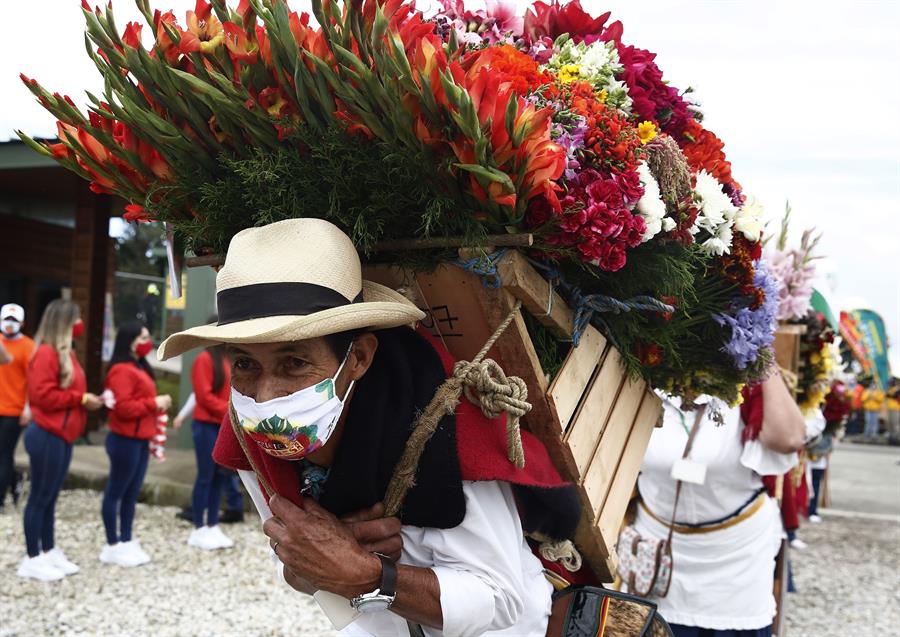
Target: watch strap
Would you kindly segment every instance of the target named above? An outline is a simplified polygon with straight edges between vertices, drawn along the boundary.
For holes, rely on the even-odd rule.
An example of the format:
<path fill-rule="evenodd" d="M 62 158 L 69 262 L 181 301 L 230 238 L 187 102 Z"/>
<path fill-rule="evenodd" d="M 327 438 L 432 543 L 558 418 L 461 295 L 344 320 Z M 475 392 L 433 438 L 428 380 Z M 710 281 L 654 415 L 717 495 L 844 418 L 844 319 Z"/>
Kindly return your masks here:
<path fill-rule="evenodd" d="M 396 588 L 398 576 L 398 571 L 396 563 L 388 557 L 379 553 L 375 553 L 382 563 L 382 571 L 381 580 L 379 588 L 379 594 L 385 596 L 394 597 L 396 594 Z"/>

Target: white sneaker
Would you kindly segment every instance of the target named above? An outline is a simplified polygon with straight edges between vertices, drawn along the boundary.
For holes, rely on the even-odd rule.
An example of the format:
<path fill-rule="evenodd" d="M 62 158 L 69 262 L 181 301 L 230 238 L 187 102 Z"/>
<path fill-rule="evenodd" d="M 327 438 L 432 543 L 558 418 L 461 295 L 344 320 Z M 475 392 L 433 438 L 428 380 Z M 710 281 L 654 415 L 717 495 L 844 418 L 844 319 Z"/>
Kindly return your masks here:
<path fill-rule="evenodd" d="M 216 544 L 216 548 L 230 548 L 234 546 L 234 542 L 223 533 L 218 525 L 208 527 L 208 533 L 212 540 Z"/>
<path fill-rule="evenodd" d="M 809 516 L 808 521 L 809 519 L 809 522 L 817 524 L 822 522 L 822 518 L 818 515 L 814 514 Z"/>
<path fill-rule="evenodd" d="M 791 547 L 797 550 L 805 550 L 809 545 L 799 538 L 796 538 L 789 543 Z"/>
<path fill-rule="evenodd" d="M 45 554 L 41 554 L 35 557 L 25 557 L 17 571 L 17 575 L 24 578 L 29 578 L 46 582 L 59 580 L 64 578 L 65 573 L 51 564 L 45 557 Z"/>
<path fill-rule="evenodd" d="M 137 566 L 142 563 L 131 553 L 128 550 L 124 543 L 121 542 L 114 545 L 105 545 L 101 551 L 99 558 L 101 562 L 120 566 L 128 568 Z"/>
<path fill-rule="evenodd" d="M 57 547 L 48 552 L 44 553 L 44 560 L 64 573 L 64 575 L 71 575 L 79 572 L 79 567 L 71 561 L 69 561 L 63 551 Z"/>
<path fill-rule="evenodd" d="M 194 528 L 191 533 L 187 541 L 188 545 L 205 550 L 214 550 L 219 548 L 215 540 L 210 534 L 210 528 L 205 526 L 204 527 Z"/>
<path fill-rule="evenodd" d="M 124 542 L 119 544 L 122 548 L 119 550 L 124 554 L 130 556 L 137 565 L 148 564 L 151 560 L 150 556 L 144 551 L 137 540 L 133 540 L 128 542 Z"/>

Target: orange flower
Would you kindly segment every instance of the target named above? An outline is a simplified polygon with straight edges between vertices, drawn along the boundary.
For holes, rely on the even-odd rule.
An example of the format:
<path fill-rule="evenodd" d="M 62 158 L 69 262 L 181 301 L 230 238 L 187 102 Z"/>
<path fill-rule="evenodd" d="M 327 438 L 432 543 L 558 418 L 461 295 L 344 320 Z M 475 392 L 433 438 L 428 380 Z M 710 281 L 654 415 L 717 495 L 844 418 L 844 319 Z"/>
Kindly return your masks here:
<path fill-rule="evenodd" d="M 176 62 L 179 56 L 179 51 L 169 35 L 166 26 L 177 32 L 181 32 L 173 12 L 169 11 L 163 14 L 157 9 L 154 14 L 154 24 L 156 31 L 156 46 L 162 53 L 168 63 L 172 64 Z M 151 54 L 155 56 L 155 51 Z"/>
<path fill-rule="evenodd" d="M 553 78 L 545 72 L 540 70 L 536 61 L 529 56 L 510 45 L 502 45 L 481 50 L 473 55 L 467 57 L 463 65 L 469 74 L 477 73 L 481 68 L 488 67 L 491 71 L 500 73 L 511 83 L 518 94 L 523 96 L 545 85 L 553 84 Z"/>
<path fill-rule="evenodd" d="M 258 58 L 259 46 L 248 38 L 247 34 L 242 28 L 235 24 L 230 22 L 225 22 L 222 26 L 225 33 L 225 44 L 229 51 L 233 60 L 242 62 L 249 65 L 255 64 Z"/>
<path fill-rule="evenodd" d="M 740 185 L 733 179 L 731 172 L 731 164 L 727 161 L 724 151 L 724 144 L 715 134 L 703 128 L 701 124 L 692 118 L 685 128 L 681 142 L 682 150 L 690 166 L 694 171 L 705 170 L 711 174 L 722 184 L 733 184 L 740 189 Z"/>
<path fill-rule="evenodd" d="M 207 54 L 212 52 L 222 44 L 225 38 L 222 24 L 212 13 L 212 6 L 204 0 L 197 0 L 195 11 L 187 11 L 187 30 L 182 32 L 181 36 L 180 47 L 181 52 L 186 54 L 196 52 Z"/>

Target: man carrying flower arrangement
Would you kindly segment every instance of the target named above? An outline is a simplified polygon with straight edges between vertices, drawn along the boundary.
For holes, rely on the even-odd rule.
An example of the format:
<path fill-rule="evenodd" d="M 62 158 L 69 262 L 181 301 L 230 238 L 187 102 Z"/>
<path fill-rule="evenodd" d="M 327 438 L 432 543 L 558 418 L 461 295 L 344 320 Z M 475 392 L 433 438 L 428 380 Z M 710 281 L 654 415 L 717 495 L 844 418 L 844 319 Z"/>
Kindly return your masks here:
<path fill-rule="evenodd" d="M 539 440 L 522 432 L 526 468 L 518 468 L 507 459 L 504 421 L 490 420 L 465 399 L 443 420 L 424 450 L 414 481 L 397 518 L 385 518 L 381 502 L 415 420 L 453 369 L 453 362 L 442 348 L 408 326 L 424 317 L 414 305 L 389 289 L 362 280 L 359 259 L 350 239 L 329 222 L 303 218 L 239 232 L 231 242 L 226 261 L 217 278 L 219 322 L 173 335 L 159 347 L 163 360 L 204 344 L 226 343 L 232 364 L 231 417 L 226 417 L 213 455 L 218 463 L 238 470 L 259 511 L 285 580 L 297 590 L 313 594 L 338 627 L 354 621 L 348 635 L 408 635 L 407 622 L 422 625 L 426 635 L 545 635 L 553 591 L 522 530 L 560 539 L 570 537 L 581 513 L 573 488 L 560 480 Z"/>

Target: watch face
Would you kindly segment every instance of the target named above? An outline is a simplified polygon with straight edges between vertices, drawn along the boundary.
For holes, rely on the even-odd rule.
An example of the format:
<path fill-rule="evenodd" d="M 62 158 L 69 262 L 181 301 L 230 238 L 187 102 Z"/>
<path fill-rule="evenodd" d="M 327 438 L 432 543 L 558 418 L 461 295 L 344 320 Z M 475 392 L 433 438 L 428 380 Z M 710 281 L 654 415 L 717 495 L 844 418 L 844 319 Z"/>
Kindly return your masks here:
<path fill-rule="evenodd" d="M 384 611 L 388 609 L 393 601 L 393 597 L 383 596 L 378 596 L 370 599 L 359 600 L 356 605 L 357 610 L 362 613 L 370 613 Z"/>

